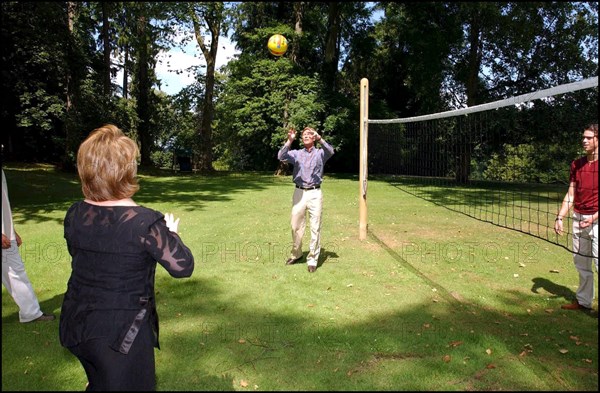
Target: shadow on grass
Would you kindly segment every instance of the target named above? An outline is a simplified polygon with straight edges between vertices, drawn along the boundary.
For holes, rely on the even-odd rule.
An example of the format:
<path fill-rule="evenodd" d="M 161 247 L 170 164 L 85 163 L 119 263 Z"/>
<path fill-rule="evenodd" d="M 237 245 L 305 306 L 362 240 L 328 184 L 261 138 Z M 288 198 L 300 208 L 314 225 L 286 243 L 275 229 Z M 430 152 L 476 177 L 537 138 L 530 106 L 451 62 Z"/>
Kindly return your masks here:
<path fill-rule="evenodd" d="M 575 300 L 575 293 L 570 289 L 562 285 L 557 284 L 552 281 L 542 277 L 537 277 L 532 279 L 533 284 L 530 292 L 539 293 L 539 289 L 542 289 L 552 294 L 552 298 L 562 298 L 568 301 Z"/>
<path fill-rule="evenodd" d="M 490 291 L 503 306 L 493 307 L 476 299 L 464 299 L 410 263 L 379 239 L 373 238 L 392 258 L 394 266 L 409 278 L 405 281 L 383 274 L 370 278 L 354 275 L 352 288 L 333 280 L 328 268 L 315 275 L 308 275 L 305 268 L 294 278 L 283 282 L 281 276 L 294 274 L 281 263 L 276 267 L 257 263 L 235 272 L 249 276 L 242 282 L 255 284 L 239 290 L 240 279 L 219 264 L 200 264 L 191 279 L 174 280 L 163 273 L 156 276 L 157 304 L 161 325 L 161 350 L 157 352 L 158 389 L 195 391 L 272 390 L 583 390 L 596 391 L 598 387 L 597 324 L 584 313 L 556 310 L 551 313 L 533 306 L 536 294 L 519 291 Z M 58 343 L 58 322 L 20 325 L 14 311 L 3 316 L 2 390 L 77 390 L 85 385 L 83 370 L 74 357 Z M 243 191 L 243 186 L 261 188 L 267 185 L 255 176 L 219 179 L 192 175 L 156 180 L 144 177 L 147 203 L 154 202 L 166 183 L 174 186 L 182 180 L 184 188 L 171 196 L 202 207 L 204 202 L 193 197 L 217 197 L 201 190 L 207 189 L 227 193 Z M 373 311 L 377 305 L 391 299 L 362 291 L 361 280 L 380 280 L 381 285 L 398 286 L 398 308 L 379 313 Z M 353 272 L 333 250 L 323 248 L 321 265 L 333 264 L 349 276 Z M 544 279 L 533 282 L 538 288 L 569 297 L 568 289 Z M 438 288 L 439 302 L 434 302 L 414 289 L 420 285 Z M 61 310 L 62 294 L 41 302 L 45 311 Z M 348 312 L 353 318 L 321 311 L 332 305 L 357 308 Z M 456 283 L 459 288 L 469 285 L 485 287 L 486 282 Z M 242 184 L 225 186 L 210 182 L 233 182 L 240 179 Z M 509 313 L 515 304 L 523 305 L 523 311 Z M 296 299 L 304 295 L 310 305 Z M 3 296 L 3 307 L 12 301 Z M 390 273 L 385 265 L 381 272 Z M 74 202 L 65 198 L 65 205 Z"/>
<path fill-rule="evenodd" d="M 285 183 L 271 175 L 260 173 L 233 174 L 229 173 L 217 173 L 209 175 L 171 173 L 171 177 L 162 173 L 158 176 L 139 174 L 140 189 L 133 198 L 138 204 L 143 205 L 166 203 L 183 206 L 183 210 L 192 211 L 203 210 L 207 202 L 230 202 L 234 193 L 261 190 L 274 185 L 287 185 Z M 62 225 L 64 215 L 71 204 L 83 198 L 79 181 L 76 173 L 60 172 L 51 168 L 33 168 L 13 165 L 4 168 L 7 180 L 12 209 L 14 213 L 20 213 L 21 217 L 17 223 L 54 221 Z M 47 216 L 57 211 L 61 212 L 60 217 L 52 218 Z M 40 199 L 48 201 L 40 204 Z M 47 172 L 53 172 L 50 177 Z"/>
<path fill-rule="evenodd" d="M 320 267 L 326 263 L 337 262 L 339 261 L 332 261 L 329 259 L 333 259 L 335 260 L 339 258 L 338 254 L 334 251 L 330 251 L 325 249 L 326 248 L 322 248 L 321 251 L 321 255 L 318 262 L 317 267 Z"/>
<path fill-rule="evenodd" d="M 565 236 L 558 236 L 554 231 L 554 219 L 559 208 L 566 191 L 565 186 L 553 184 L 536 184 L 481 181 L 472 181 L 467 184 L 460 184 L 453 180 L 444 178 L 399 176 L 386 176 L 380 175 L 372 178 L 386 182 L 400 190 L 416 197 L 484 222 L 530 235 L 561 247 L 569 251 L 572 250 L 570 228 L 567 224 Z"/>
<path fill-rule="evenodd" d="M 164 275 L 157 277 L 157 301 L 161 327 L 161 350 L 157 352 L 158 390 L 219 391 L 244 390 L 246 381 L 250 390 L 497 390 L 597 390 L 597 331 L 583 313 L 558 311 L 550 315 L 543 311 L 514 314 L 455 299 L 447 288 L 440 303 L 420 302 L 414 306 L 346 323 L 316 317 L 311 308 L 275 314 L 268 303 L 257 305 L 250 297 L 230 297 L 223 279 L 206 279 L 200 271 L 190 279 L 176 280 Z M 58 344 L 58 322 L 21 325 L 13 313 L 3 318 L 3 352 L 6 347 L 5 340 L 19 340 L 18 345 L 9 345 L 10 360 L 3 356 L 3 389 L 28 390 L 32 386 L 44 386 L 44 390 L 65 390 L 65 370 L 77 370 L 76 379 L 84 378 L 84 373 L 73 356 Z M 505 304 L 528 303 L 528 298 L 522 292 L 497 293 Z M 274 272 L 266 269 L 251 269 L 263 287 Z M 440 288 L 440 284 L 430 280 L 404 261 L 405 267 L 416 274 L 415 279 Z M 41 302 L 44 309 L 55 310 L 60 306 L 62 295 Z M 563 287 L 540 283 L 563 294 Z M 559 351 L 561 347 L 570 350 L 569 357 Z M 393 259 L 403 262 L 397 253 Z M 318 295 L 313 302 L 319 306 Z"/>

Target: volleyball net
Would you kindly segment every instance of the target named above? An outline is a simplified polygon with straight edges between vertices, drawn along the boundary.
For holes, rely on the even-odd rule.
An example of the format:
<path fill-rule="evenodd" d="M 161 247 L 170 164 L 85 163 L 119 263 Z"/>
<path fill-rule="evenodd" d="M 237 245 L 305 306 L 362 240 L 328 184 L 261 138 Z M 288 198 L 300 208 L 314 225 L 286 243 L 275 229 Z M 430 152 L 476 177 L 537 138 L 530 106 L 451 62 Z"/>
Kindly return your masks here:
<path fill-rule="evenodd" d="M 572 224 L 570 215 L 564 218 L 565 235 L 559 237 L 554 231 L 554 222 L 568 188 L 570 162 L 584 155 L 581 144 L 583 128 L 591 122 L 597 122 L 597 107 L 598 77 L 581 81 L 468 108 L 415 117 L 396 119 L 370 119 L 368 115 L 368 80 L 361 81 L 361 104 L 360 229 L 359 238 L 365 239 L 367 226 L 366 219 L 367 178 L 385 180 L 398 189 L 446 208 L 498 226 L 522 232 L 560 246 L 572 252 Z"/>

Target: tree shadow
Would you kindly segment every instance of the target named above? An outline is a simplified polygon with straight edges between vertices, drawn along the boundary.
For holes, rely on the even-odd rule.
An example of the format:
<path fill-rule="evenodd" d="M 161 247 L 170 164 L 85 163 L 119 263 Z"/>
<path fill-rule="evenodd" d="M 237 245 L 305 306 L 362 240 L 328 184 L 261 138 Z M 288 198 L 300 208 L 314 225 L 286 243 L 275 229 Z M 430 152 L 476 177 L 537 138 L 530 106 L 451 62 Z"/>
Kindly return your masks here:
<path fill-rule="evenodd" d="M 162 173 L 155 177 L 151 173 L 138 175 L 140 189 L 133 198 L 138 204 L 149 207 L 155 204 L 164 204 L 181 205 L 183 210 L 188 211 L 203 210 L 208 202 L 231 202 L 233 193 L 264 190 L 269 187 L 283 185 L 277 178 L 269 174 L 259 173 L 243 173 L 187 174 L 174 173 L 169 176 Z M 63 172 L 41 168 L 21 168 L 17 166 L 4 168 L 7 179 L 13 213 L 21 214 L 17 223 L 35 222 L 36 223 L 52 221 L 62 225 L 64 217 L 50 218 L 49 214 L 58 211 L 66 212 L 71 204 L 84 198 L 81 192 L 81 186 L 76 173 Z"/>
<path fill-rule="evenodd" d="M 53 297 L 49 299 L 41 300 L 39 302 L 41 310 L 45 313 L 49 313 L 53 314 L 57 317 L 54 321 L 29 323 L 23 325 L 35 326 L 39 326 L 41 324 L 57 324 L 59 319 L 60 309 L 62 305 L 64 294 L 60 294 Z M 19 319 L 18 308 L 15 303 L 14 307 L 15 312 L 4 315 L 2 318 L 3 323 L 19 323 L 20 325 Z M 11 301 L 14 305 L 14 300 L 7 293 L 7 297 L 10 298 L 10 303 Z"/>
<path fill-rule="evenodd" d="M 509 385 L 501 380 L 509 380 L 511 387 L 520 390 L 537 390 L 550 369 L 556 375 L 549 380 L 566 380 L 571 388 L 587 390 L 597 382 L 597 369 L 592 365 L 565 366 L 565 356 L 555 349 L 557 345 L 581 352 L 581 357 L 597 359 L 597 327 L 581 328 L 583 314 L 558 312 L 553 315 L 543 311 L 506 313 L 503 308 L 519 303 L 526 303 L 532 299 L 519 291 L 501 291 L 496 294 L 504 306 L 498 308 L 472 302 L 457 301 L 448 295 L 435 304 L 423 298 L 412 306 L 380 313 L 365 313 L 353 320 L 332 320 L 302 308 L 281 311 L 276 302 L 256 302 L 255 295 L 276 285 L 277 281 L 272 278 L 273 268 L 253 266 L 248 271 L 261 285 L 261 291 L 238 291 L 232 297 L 226 279 L 214 274 L 223 271 L 219 266 L 210 267 L 188 280 L 173 280 L 164 274 L 157 277 L 157 301 L 161 324 L 161 349 L 157 354 L 157 377 L 159 390 L 231 391 L 256 385 L 260 390 L 374 390 L 390 390 L 393 386 L 408 390 L 447 390 L 435 380 L 449 382 L 454 390 L 502 390 Z M 57 342 L 57 322 L 22 326 L 3 319 L 3 341 L 19 337 L 19 346 L 7 345 L 12 361 L 3 364 L 3 381 L 12 381 L 10 386 L 44 386 L 52 390 L 85 383 L 85 375 L 74 357 Z M 360 297 L 360 288 L 353 287 L 346 292 L 332 291 L 341 303 Z M 585 343 L 580 347 L 560 333 L 574 329 Z M 41 304 L 48 309 L 57 308 L 63 295 L 57 295 Z M 538 280 L 538 284 L 558 293 L 569 293 L 561 286 Z M 442 289 L 441 283 L 424 274 L 413 278 Z M 307 295 L 317 307 L 324 303 L 317 296 L 323 289 L 316 289 Z M 551 344 L 535 347 L 535 353 L 527 352 L 532 345 L 543 338 Z M 521 360 L 524 355 L 528 360 L 525 372 Z M 389 275 L 382 283 L 394 284 Z M 561 332 L 550 328 L 561 323 Z M 485 352 L 489 345 L 493 348 L 493 355 Z M 558 385 L 542 385 L 551 390 Z M 243 375 L 251 375 L 254 379 L 246 380 Z M 24 364 L 29 372 L 22 373 Z"/>
<path fill-rule="evenodd" d="M 320 263 L 341 267 L 319 275 L 296 274 L 283 264 L 284 257 L 275 264 L 241 261 L 234 266 L 229 259 L 199 257 L 197 269 L 189 280 L 174 280 L 163 271 L 157 272 L 156 291 L 161 331 L 161 350 L 157 352 L 157 377 L 159 390 L 304 390 L 325 391 L 348 390 L 540 390 L 597 390 L 597 324 L 582 313 L 560 310 L 550 313 L 538 306 L 539 300 L 526 290 L 502 290 L 487 287 L 486 282 L 471 282 L 477 289 L 476 295 L 457 296 L 456 289 L 465 285 L 456 283 L 444 272 L 433 274 L 406 259 L 378 238 L 370 238 L 389 255 L 374 256 L 371 249 L 365 250 L 363 263 L 378 274 L 366 277 L 339 263 L 344 247 L 335 243 L 322 246 Z M 19 324 L 12 307 L 3 316 L 3 390 L 63 390 L 85 386 L 85 375 L 76 358 L 59 345 L 57 323 Z M 549 280 L 534 279 L 534 286 L 566 298 L 572 291 Z M 63 294 L 40 302 L 45 312 L 60 310 Z M 193 194 L 203 181 L 190 174 L 184 190 Z M 149 201 L 165 182 L 147 179 L 152 184 Z M 205 178 L 209 189 L 226 191 L 228 186 L 210 185 L 214 178 Z M 576 332 L 583 345 L 576 343 L 566 332 Z M 340 282 L 340 277 L 352 277 L 353 287 Z M 560 353 L 557 348 L 570 349 L 568 354 Z M 495 299 L 490 304 L 480 294 Z M 248 179 L 249 186 L 261 179 Z M 174 186 L 180 178 L 169 179 Z"/>

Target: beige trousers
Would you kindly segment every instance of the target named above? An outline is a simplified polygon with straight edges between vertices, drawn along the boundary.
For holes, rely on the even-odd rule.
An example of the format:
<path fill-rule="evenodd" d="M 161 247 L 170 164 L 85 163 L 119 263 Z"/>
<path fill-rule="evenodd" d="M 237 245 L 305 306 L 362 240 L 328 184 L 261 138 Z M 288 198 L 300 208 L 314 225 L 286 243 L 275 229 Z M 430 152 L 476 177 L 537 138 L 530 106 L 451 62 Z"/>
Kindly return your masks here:
<path fill-rule="evenodd" d="M 579 275 L 579 283 L 576 295 L 578 303 L 586 307 L 591 308 L 593 300 L 595 296 L 593 266 L 598 273 L 598 223 L 597 221 L 587 228 L 580 228 L 579 223 L 585 219 L 591 216 L 573 212 L 573 260 Z"/>
<path fill-rule="evenodd" d="M 293 204 L 291 216 L 292 243 L 292 248 L 290 258 L 297 259 L 302 258 L 302 240 L 306 226 L 306 213 L 308 212 L 310 227 L 311 238 L 309 246 L 309 252 L 307 258 L 307 265 L 312 266 L 317 266 L 321 247 L 320 242 L 321 221 L 323 201 L 322 189 L 304 190 L 296 188 L 293 197 Z"/>
<path fill-rule="evenodd" d="M 24 263 L 19 252 L 16 240 L 12 240 L 10 248 L 6 249 L 2 249 L 2 282 L 10 296 L 12 297 L 19 308 L 19 321 L 23 323 L 32 321 L 43 315 L 36 294 L 25 270 Z"/>

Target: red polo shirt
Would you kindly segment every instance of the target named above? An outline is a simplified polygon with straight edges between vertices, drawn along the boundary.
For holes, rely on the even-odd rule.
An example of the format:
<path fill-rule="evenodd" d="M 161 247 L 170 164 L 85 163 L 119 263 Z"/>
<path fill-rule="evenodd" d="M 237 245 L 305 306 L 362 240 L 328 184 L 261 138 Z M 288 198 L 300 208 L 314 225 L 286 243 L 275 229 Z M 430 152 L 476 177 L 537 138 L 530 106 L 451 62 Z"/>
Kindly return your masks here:
<path fill-rule="evenodd" d="M 592 162 L 588 162 L 587 157 L 584 156 L 572 162 L 570 172 L 570 182 L 575 182 L 574 211 L 583 214 L 593 214 L 598 211 L 598 159 Z"/>

